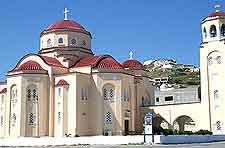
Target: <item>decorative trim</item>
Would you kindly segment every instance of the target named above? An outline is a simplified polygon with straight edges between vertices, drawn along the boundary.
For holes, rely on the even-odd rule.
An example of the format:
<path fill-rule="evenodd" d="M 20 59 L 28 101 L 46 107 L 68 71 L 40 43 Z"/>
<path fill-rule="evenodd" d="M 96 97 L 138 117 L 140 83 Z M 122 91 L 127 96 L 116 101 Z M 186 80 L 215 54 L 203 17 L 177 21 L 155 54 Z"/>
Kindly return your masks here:
<path fill-rule="evenodd" d="M 89 36 L 90 36 L 91 40 L 92 38 L 92 37 L 91 33 L 85 30 L 86 31 L 75 29 L 53 29 L 49 30 L 45 30 L 40 33 L 40 37 L 42 37 L 42 36 L 50 33 L 61 32 L 66 32 L 66 33 L 70 32 L 74 32 L 83 33 Z"/>

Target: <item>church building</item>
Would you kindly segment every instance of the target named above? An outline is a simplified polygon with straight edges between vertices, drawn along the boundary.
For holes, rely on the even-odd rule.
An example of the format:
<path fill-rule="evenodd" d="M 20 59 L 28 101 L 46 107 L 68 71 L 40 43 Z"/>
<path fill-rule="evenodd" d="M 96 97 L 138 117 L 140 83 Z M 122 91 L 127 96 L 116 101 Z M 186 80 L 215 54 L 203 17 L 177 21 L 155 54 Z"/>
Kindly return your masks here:
<path fill-rule="evenodd" d="M 54 137 L 100 135 L 125 135 L 131 133 L 141 133 L 143 129 L 142 115 L 140 107 L 143 102 L 147 104 L 152 102 L 154 95 L 153 87 L 148 77 L 144 77 L 144 67 L 139 61 L 132 58 L 132 53 L 130 58 L 121 63 L 111 56 L 106 54 L 96 55 L 92 52 L 91 43 L 92 35 L 85 28 L 78 23 L 67 18 L 68 10 L 65 8 L 65 13 L 64 20 L 56 21 L 41 32 L 40 37 L 40 50 L 36 53 L 30 53 L 22 57 L 15 66 L 7 74 L 7 81 L 0 83 L 0 137 L 35 137 L 50 136 Z"/>

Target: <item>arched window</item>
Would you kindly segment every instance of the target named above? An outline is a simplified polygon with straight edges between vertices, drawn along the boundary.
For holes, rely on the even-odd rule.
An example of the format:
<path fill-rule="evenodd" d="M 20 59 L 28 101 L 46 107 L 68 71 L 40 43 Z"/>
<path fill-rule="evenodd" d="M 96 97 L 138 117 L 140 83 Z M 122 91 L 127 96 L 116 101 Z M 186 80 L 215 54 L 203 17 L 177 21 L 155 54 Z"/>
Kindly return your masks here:
<path fill-rule="evenodd" d="M 222 37 L 224 37 L 225 35 L 225 24 L 222 24 L 220 32 Z"/>
<path fill-rule="evenodd" d="M 47 47 L 51 47 L 52 46 L 51 39 L 48 39 L 47 42 Z"/>
<path fill-rule="evenodd" d="M 216 58 L 217 64 L 221 64 L 221 56 L 217 56 Z"/>
<path fill-rule="evenodd" d="M 208 57 L 208 65 L 212 65 L 213 64 L 213 60 L 212 57 Z"/>
<path fill-rule="evenodd" d="M 71 45 L 73 45 L 73 46 L 77 44 L 76 38 L 75 40 L 74 37 L 71 41 Z"/>
<path fill-rule="evenodd" d="M 86 46 L 86 42 L 87 41 L 83 40 L 83 46 Z"/>
<path fill-rule="evenodd" d="M 212 37 L 216 37 L 217 36 L 217 32 L 216 27 L 215 25 L 211 25 L 210 30 L 210 36 Z"/>
<path fill-rule="evenodd" d="M 10 110 L 11 108 L 10 115 L 10 125 L 11 127 L 15 127 L 16 126 L 17 118 L 16 112 L 17 110 L 16 111 L 17 101 L 17 86 L 15 85 L 13 85 L 10 90 Z"/>
<path fill-rule="evenodd" d="M 11 126 L 14 127 L 16 126 L 16 122 L 17 118 L 16 113 L 13 113 L 11 117 Z"/>
<path fill-rule="evenodd" d="M 214 90 L 214 99 L 219 99 L 219 91 L 218 90 Z"/>
<path fill-rule="evenodd" d="M 145 106 L 145 101 L 143 95 L 142 98 L 141 103 L 142 107 Z"/>
<path fill-rule="evenodd" d="M 110 84 L 106 84 L 103 88 L 103 94 L 104 100 L 110 100 L 114 99 L 115 94 L 115 90 L 114 86 Z"/>
<path fill-rule="evenodd" d="M 204 37 L 207 38 L 207 32 L 205 27 L 204 26 L 203 33 Z"/>
<path fill-rule="evenodd" d="M 108 112 L 107 111 L 105 118 L 105 123 L 108 124 L 112 124 L 112 113 Z"/>
<path fill-rule="evenodd" d="M 38 91 L 36 85 L 29 85 L 26 90 L 27 90 L 27 97 L 26 106 L 27 106 L 26 113 L 27 115 L 26 114 L 27 120 L 27 126 L 34 127 L 36 127 L 38 123 Z"/>
<path fill-rule="evenodd" d="M 63 43 L 63 38 L 59 38 L 58 41 L 58 43 Z"/>

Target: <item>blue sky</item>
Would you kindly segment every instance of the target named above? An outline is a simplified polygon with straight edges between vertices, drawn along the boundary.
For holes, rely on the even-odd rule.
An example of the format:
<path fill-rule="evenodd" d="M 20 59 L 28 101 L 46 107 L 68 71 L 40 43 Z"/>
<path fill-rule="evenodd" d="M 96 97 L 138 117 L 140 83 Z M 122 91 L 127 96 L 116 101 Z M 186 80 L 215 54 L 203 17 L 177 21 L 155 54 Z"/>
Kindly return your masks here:
<path fill-rule="evenodd" d="M 12 69 L 20 58 L 24 55 L 31 52 L 34 53 L 39 51 L 39 35 L 42 30 L 52 23 L 57 20 L 63 19 L 63 11 L 64 7 L 68 7 L 71 12 L 69 17 L 79 23 L 92 33 L 93 38 L 92 43 L 92 48 L 95 54 L 109 53 L 121 62 L 128 58 L 128 54 L 131 49 L 134 53 L 134 58 L 143 62 L 148 59 L 165 58 L 175 58 L 179 63 L 183 63 L 199 65 L 199 45 L 201 41 L 200 27 L 200 23 L 202 19 L 214 10 L 214 4 L 212 0 L 154 0 L 34 0 L 6 0 L 0 2 L 0 19 L 1 17 L 0 30 L 1 34 L 0 39 L 1 46 L 0 63 L 0 78 L 2 79 L 8 70 Z"/>

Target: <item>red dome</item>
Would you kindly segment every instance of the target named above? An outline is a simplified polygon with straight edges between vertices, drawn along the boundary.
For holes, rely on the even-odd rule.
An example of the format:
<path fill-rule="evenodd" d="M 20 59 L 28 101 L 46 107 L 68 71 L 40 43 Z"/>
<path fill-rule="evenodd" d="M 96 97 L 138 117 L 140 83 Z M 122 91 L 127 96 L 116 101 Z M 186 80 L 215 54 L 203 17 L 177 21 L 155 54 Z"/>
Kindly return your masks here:
<path fill-rule="evenodd" d="M 72 20 L 60 20 L 62 21 L 58 21 L 50 25 L 47 29 L 47 30 L 60 29 L 70 29 L 77 30 L 86 31 L 84 27 L 83 27 L 78 23 Z"/>
<path fill-rule="evenodd" d="M 123 62 L 122 66 L 124 67 L 122 68 L 127 68 L 131 70 L 144 70 L 144 68 L 143 63 L 142 65 L 139 61 L 132 59 L 128 59 L 130 60 L 125 60 L 127 61 Z"/>
<path fill-rule="evenodd" d="M 63 79 L 61 79 L 61 81 L 60 79 L 56 85 L 57 86 L 70 85 Z"/>
<path fill-rule="evenodd" d="M 225 12 L 214 12 L 210 14 L 209 17 L 215 17 L 220 16 L 224 17 L 225 16 Z"/>
<path fill-rule="evenodd" d="M 101 69 L 122 69 L 122 68 L 121 64 L 116 61 L 116 60 L 111 57 L 108 57 L 104 59 L 100 61 L 100 62 L 97 67 Z"/>
<path fill-rule="evenodd" d="M 44 70 L 40 65 L 40 64 L 34 61 L 30 60 L 31 61 L 28 61 L 22 64 L 17 68 L 15 69 L 16 71 L 25 70 L 36 70 L 34 71 L 40 70 Z"/>

